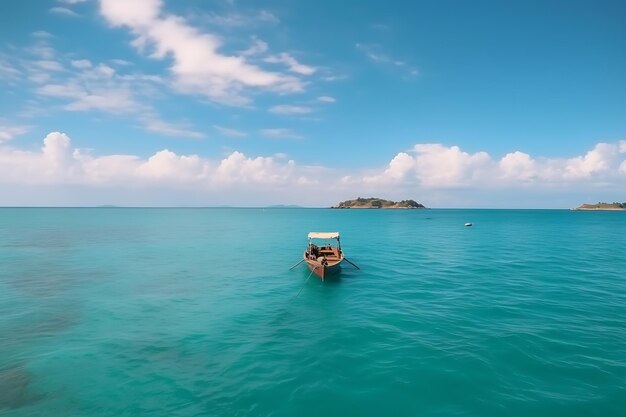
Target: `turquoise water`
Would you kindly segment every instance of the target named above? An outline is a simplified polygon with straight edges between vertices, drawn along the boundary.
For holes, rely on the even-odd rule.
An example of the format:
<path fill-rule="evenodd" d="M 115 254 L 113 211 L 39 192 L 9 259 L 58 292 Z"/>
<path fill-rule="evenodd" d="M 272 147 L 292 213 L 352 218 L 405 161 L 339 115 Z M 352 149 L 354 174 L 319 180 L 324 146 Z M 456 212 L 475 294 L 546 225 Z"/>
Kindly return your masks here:
<path fill-rule="evenodd" d="M 302 209 L 0 209 L 0 416 L 9 416 L 385 416 L 625 416 L 626 405 L 626 212 L 578 212 L 551 210 L 456 210 L 390 211 Z M 359 271 L 346 266 L 338 279 L 322 283 L 301 266 L 289 272 L 288 268 L 300 259 L 308 231 L 340 231 L 346 256 L 361 267 Z"/>

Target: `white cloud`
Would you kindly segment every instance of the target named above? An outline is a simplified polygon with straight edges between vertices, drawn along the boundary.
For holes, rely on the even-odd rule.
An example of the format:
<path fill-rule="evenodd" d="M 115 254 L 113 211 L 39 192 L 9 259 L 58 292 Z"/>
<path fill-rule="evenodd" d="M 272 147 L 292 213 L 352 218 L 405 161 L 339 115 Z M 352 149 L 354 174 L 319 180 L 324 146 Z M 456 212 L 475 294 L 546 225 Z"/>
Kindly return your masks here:
<path fill-rule="evenodd" d="M 599 172 L 608 171 L 611 167 L 612 163 L 619 153 L 619 148 L 615 145 L 603 143 L 599 143 L 590 151 L 583 156 L 579 156 L 574 158 L 568 159 L 564 168 L 564 176 L 567 178 L 583 178 Z"/>
<path fill-rule="evenodd" d="M 370 184 L 414 184 L 429 188 L 440 188 L 509 187 L 533 185 L 538 186 L 580 183 L 611 183 L 620 172 L 624 159 L 620 152 L 620 144 L 599 143 L 584 155 L 571 158 L 533 158 L 528 154 L 518 151 L 507 154 L 499 160 L 494 160 L 487 152 L 466 153 L 456 146 L 447 147 L 440 144 L 418 144 L 409 152 L 401 152 L 393 158 L 385 170 L 364 176 L 363 182 Z"/>
<path fill-rule="evenodd" d="M 12 148 L 0 147 L 0 183 L 27 184 L 61 184 L 146 186 L 162 184 L 177 184 L 185 188 L 193 187 L 197 190 L 219 189 L 225 186 L 242 185 L 280 186 L 297 182 L 296 169 L 294 161 L 271 157 L 248 157 L 242 153 L 235 151 L 222 160 L 213 160 L 194 155 L 179 155 L 167 149 L 158 152 L 146 159 L 131 155 L 119 155 L 95 156 L 72 147 L 70 139 L 65 133 L 51 132 L 44 140 L 44 145 L 40 151 L 22 151 Z"/>
<path fill-rule="evenodd" d="M 41 87 L 37 90 L 40 95 L 61 98 L 70 99 L 69 103 L 64 106 L 65 109 L 71 111 L 83 111 L 96 110 L 118 115 L 123 114 L 134 113 L 140 110 L 140 104 L 135 100 L 131 91 L 124 86 L 117 86 L 105 83 L 101 85 L 93 84 L 89 86 L 78 82 L 72 81 L 66 84 L 48 84 Z"/>
<path fill-rule="evenodd" d="M 272 106 L 269 110 L 270 113 L 285 115 L 299 115 L 312 113 L 313 109 L 309 107 L 304 106 L 288 105 L 275 105 L 277 106 Z"/>
<path fill-rule="evenodd" d="M 362 52 L 371 60 L 375 62 L 382 63 L 387 63 L 399 66 L 405 65 L 402 61 L 395 60 L 382 52 L 378 51 L 374 46 L 357 43 L 356 48 Z"/>
<path fill-rule="evenodd" d="M 39 152 L 22 151 L 6 147 L 0 147 L 0 180 L 5 183 L 24 184 L 44 184 L 73 182 L 72 175 L 77 173 L 72 158 L 69 139 L 65 134 L 54 132 L 47 135 L 43 142 L 43 146 Z"/>
<path fill-rule="evenodd" d="M 218 125 L 213 125 L 214 129 L 216 130 L 221 134 L 228 137 L 247 137 L 248 135 L 247 133 L 236 129 L 223 127 Z"/>
<path fill-rule="evenodd" d="M 270 138 L 287 139 L 302 139 L 302 136 L 294 132 L 290 129 L 280 128 L 269 128 L 267 129 L 261 129 L 259 132 L 262 136 Z"/>
<path fill-rule="evenodd" d="M 132 63 L 126 60 L 120 59 L 111 59 L 110 62 L 116 65 L 121 66 L 127 66 L 132 65 Z"/>
<path fill-rule="evenodd" d="M 200 132 L 191 129 L 185 126 L 178 126 L 160 119 L 154 115 L 144 116 L 140 117 L 140 121 L 141 121 L 146 130 L 166 136 L 195 139 L 202 139 L 206 137 L 206 135 Z"/>
<path fill-rule="evenodd" d="M 412 76 L 416 76 L 419 75 L 419 71 L 405 61 L 395 58 L 382 51 L 380 45 L 371 45 L 358 43 L 354 46 L 360 51 L 369 59 L 375 63 L 394 67 L 402 70 Z"/>
<path fill-rule="evenodd" d="M 87 69 L 92 67 L 92 63 L 88 60 L 84 59 L 79 59 L 81 60 L 73 60 L 72 59 L 71 64 L 74 68 L 81 69 Z"/>
<path fill-rule="evenodd" d="M 63 7 L 54 7 L 49 9 L 50 12 L 59 15 L 67 17 L 79 17 L 79 15 L 75 12 L 70 9 Z"/>
<path fill-rule="evenodd" d="M 242 153 L 235 151 L 219 163 L 214 175 L 214 181 L 221 184 L 249 184 L 251 183 L 263 185 L 281 184 L 293 181 L 293 174 L 295 163 L 291 160 L 286 163 L 278 163 L 271 157 L 264 157 L 248 158 Z"/>
<path fill-rule="evenodd" d="M 38 34 L 34 44 L 24 48 L 20 48 L 12 53 L 11 61 L 15 69 L 19 68 L 20 77 L 22 82 L 25 78 L 37 84 L 48 82 L 54 76 L 62 74 L 65 70 L 62 60 L 57 56 L 56 52 L 48 43 L 52 36 Z"/>
<path fill-rule="evenodd" d="M 12 125 L 14 126 L 4 125 L 0 124 L 0 144 L 1 144 L 10 140 L 17 136 L 22 135 L 26 133 L 30 130 L 30 126 L 18 125 Z"/>
<path fill-rule="evenodd" d="M 36 61 L 29 67 L 46 68 L 47 71 L 33 71 L 29 77 L 32 81 L 42 85 L 35 90 L 39 96 L 58 99 L 64 102 L 63 109 L 69 111 L 98 111 L 124 117 L 135 117 L 144 129 L 161 135 L 184 138 L 200 139 L 206 136 L 184 125 L 175 124 L 162 119 L 148 102 L 148 98 L 152 95 L 156 85 L 163 84 L 163 79 L 157 76 L 138 73 L 127 74 L 119 73 L 112 67 L 102 63 L 97 64 L 85 59 L 70 60 L 71 66 L 76 70 L 73 74 L 63 79 L 56 77 L 52 81 L 52 70 L 59 70 L 63 67 L 57 61 L 49 60 L 42 60 Z"/>
<path fill-rule="evenodd" d="M 46 31 L 40 30 L 39 30 L 31 33 L 32 36 L 36 38 L 42 38 L 46 39 L 51 38 L 54 36 L 52 34 Z"/>
<path fill-rule="evenodd" d="M 484 152 L 469 154 L 463 151 L 457 146 L 448 147 L 438 144 L 416 144 L 410 154 L 404 152 L 400 153 L 393 158 L 386 170 L 373 176 L 365 177 L 365 182 L 382 184 L 403 182 L 414 183 L 427 187 L 456 187 L 470 184 L 478 180 L 483 180 L 487 177 L 486 172 L 492 164 L 491 158 Z"/>
<path fill-rule="evenodd" d="M 328 75 L 321 77 L 322 80 L 330 82 L 339 81 L 347 79 L 348 77 L 347 75 L 343 75 L 331 74 L 333 75 Z"/>
<path fill-rule="evenodd" d="M 255 38 L 253 38 L 253 42 L 251 46 L 247 49 L 241 52 L 241 55 L 246 56 L 252 56 L 261 54 L 266 52 L 269 48 L 267 43 L 259 39 Z"/>
<path fill-rule="evenodd" d="M 518 151 L 506 154 L 499 162 L 499 167 L 504 178 L 509 179 L 518 179 L 524 181 L 530 180 L 536 177 L 537 174 L 536 163 L 528 154 Z"/>
<path fill-rule="evenodd" d="M 157 59 L 171 58 L 173 63 L 170 69 L 173 79 L 173 87 L 182 93 L 203 95 L 215 102 L 228 105 L 248 105 L 251 101 L 246 95 L 247 89 L 257 89 L 282 93 L 291 93 L 303 91 L 304 85 L 301 80 L 294 76 L 265 70 L 246 61 L 246 56 L 233 56 L 220 53 L 219 50 L 222 46 L 222 39 L 213 34 L 204 33 L 189 25 L 186 20 L 180 17 L 162 12 L 162 2 L 155 0 L 147 0 L 128 2 L 124 0 L 100 0 L 100 10 L 102 14 L 112 26 L 128 27 L 136 37 L 131 44 L 141 51 L 152 49 L 151 57 Z"/>
<path fill-rule="evenodd" d="M 317 98 L 318 101 L 324 103 L 335 103 L 336 101 L 336 99 L 330 96 L 321 96 Z"/>
<path fill-rule="evenodd" d="M 266 10 L 262 10 L 258 12 L 257 16 L 257 20 L 269 23 L 271 23 L 275 24 L 280 22 L 279 18 L 277 17 L 272 13 Z"/>
<path fill-rule="evenodd" d="M 87 153 L 76 149 L 72 154 L 76 164 L 80 165 L 82 178 L 77 178 L 76 180 L 93 186 L 104 185 L 127 184 L 132 184 L 136 179 L 135 173 L 141 165 L 142 161 L 139 157 L 132 155 L 111 155 L 94 157 Z"/>
<path fill-rule="evenodd" d="M 30 53 L 30 54 L 35 56 L 42 60 L 53 60 L 56 56 L 56 52 L 44 39 L 40 39 L 40 41 L 34 45 L 26 49 L 26 52 Z"/>
<path fill-rule="evenodd" d="M 8 62 L 3 59 L 3 57 L 0 57 L 0 79 L 11 79 L 16 80 L 20 78 L 21 73 L 18 69 Z"/>
<path fill-rule="evenodd" d="M 599 143 L 583 155 L 569 158 L 551 158 L 533 157 L 517 150 L 497 159 L 484 152 L 467 152 L 457 147 L 438 144 L 417 144 L 410 151 L 397 153 L 385 168 L 350 170 L 300 165 L 279 153 L 272 156 L 248 156 L 236 150 L 225 157 L 214 158 L 197 155 L 182 155 L 167 149 L 161 150 L 146 158 L 133 155 L 96 155 L 73 147 L 69 136 L 58 131 L 46 135 L 40 150 L 24 151 L 4 144 L 0 146 L 0 200 L 5 204 L 17 203 L 11 196 L 24 194 L 29 188 L 24 186 L 53 188 L 67 186 L 80 186 L 84 190 L 134 190 L 131 194 L 138 205 L 149 190 L 161 190 L 161 204 L 182 205 L 198 196 L 206 196 L 209 203 L 219 197 L 224 204 L 232 204 L 236 201 L 248 205 L 280 201 L 303 204 L 324 205 L 336 202 L 348 195 L 377 195 L 402 198 L 416 198 L 430 206 L 436 201 L 456 202 L 457 206 L 467 205 L 468 195 L 481 195 L 478 204 L 496 205 L 511 196 L 520 195 L 534 198 L 532 206 L 551 206 L 550 201 L 537 196 L 545 196 L 562 201 L 562 197 L 575 193 L 586 196 L 601 192 L 608 200 L 617 199 L 626 187 L 626 162 L 622 143 Z M 324 201 L 311 197 L 310 185 L 325 184 Z M 261 134 L 280 137 L 294 133 L 286 129 L 265 129 Z M 174 199 L 173 194 L 163 193 L 163 189 L 181 193 Z M 506 200 L 505 206 L 515 206 L 515 200 Z M 580 196 L 570 204 L 580 204 Z M 38 201 L 35 194 L 29 201 Z M 117 196 L 116 191 L 107 195 Z"/>
<path fill-rule="evenodd" d="M 163 180 L 181 182 L 192 182 L 201 181 L 206 178 L 206 175 L 209 171 L 210 165 L 207 161 L 203 161 L 199 156 L 195 155 L 186 156 L 184 155 L 180 156 L 168 150 L 163 150 L 156 153 L 146 161 L 141 163 L 134 172 L 141 178 L 147 178 L 153 180 Z"/>
<path fill-rule="evenodd" d="M 42 70 L 44 70 L 48 72 L 61 71 L 63 70 L 63 65 L 60 63 L 56 61 L 50 60 L 37 60 L 39 61 L 34 61 L 33 64 Z"/>
<path fill-rule="evenodd" d="M 279 53 L 281 54 L 269 56 L 270 57 L 265 58 L 265 62 L 272 63 L 277 63 L 286 65 L 290 71 L 298 74 L 305 75 L 311 75 L 316 72 L 316 68 L 299 63 L 294 57 L 287 53 Z"/>
<path fill-rule="evenodd" d="M 214 26 L 218 26 L 226 28 L 237 28 L 255 26 L 259 24 L 271 25 L 279 23 L 280 21 L 275 15 L 270 12 L 265 10 L 262 10 L 255 13 L 233 13 L 223 14 L 211 13 L 205 16 L 204 19 L 207 23 Z"/>
<path fill-rule="evenodd" d="M 22 110 L 21 114 L 31 118 L 33 114 L 60 109 L 76 112 L 98 111 L 126 118 L 134 118 L 145 130 L 167 136 L 198 139 L 206 136 L 184 124 L 163 120 L 156 111 L 153 102 L 164 95 L 163 87 L 167 82 L 160 76 L 138 72 L 127 72 L 134 69 L 127 61 L 115 60 L 108 61 L 117 65 L 118 70 L 109 65 L 58 53 L 49 43 L 48 37 L 38 37 L 34 45 L 24 48 L 12 56 L 12 65 L 5 64 L 4 56 L 0 54 L 0 78 L 5 78 L 11 82 L 22 81 L 26 78 L 35 84 L 33 90 L 37 95 L 37 100 L 30 100 L 28 108 Z"/>

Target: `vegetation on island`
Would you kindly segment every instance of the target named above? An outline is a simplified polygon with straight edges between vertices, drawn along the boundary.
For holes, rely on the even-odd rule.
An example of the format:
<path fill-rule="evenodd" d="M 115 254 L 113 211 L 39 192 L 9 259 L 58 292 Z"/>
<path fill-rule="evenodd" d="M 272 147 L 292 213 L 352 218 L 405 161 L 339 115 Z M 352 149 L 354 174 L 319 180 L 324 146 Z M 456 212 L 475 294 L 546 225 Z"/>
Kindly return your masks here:
<path fill-rule="evenodd" d="M 361 208 L 384 209 L 425 209 L 425 206 L 413 200 L 402 200 L 398 202 L 379 198 L 362 198 L 361 197 L 352 200 L 348 200 L 341 202 L 336 206 L 330 208 L 334 208 L 346 209 L 350 208 Z"/>
<path fill-rule="evenodd" d="M 583 204 L 574 210 L 626 210 L 626 202 L 622 203 L 615 202 L 611 203 L 601 202 L 596 203 L 598 204 Z"/>

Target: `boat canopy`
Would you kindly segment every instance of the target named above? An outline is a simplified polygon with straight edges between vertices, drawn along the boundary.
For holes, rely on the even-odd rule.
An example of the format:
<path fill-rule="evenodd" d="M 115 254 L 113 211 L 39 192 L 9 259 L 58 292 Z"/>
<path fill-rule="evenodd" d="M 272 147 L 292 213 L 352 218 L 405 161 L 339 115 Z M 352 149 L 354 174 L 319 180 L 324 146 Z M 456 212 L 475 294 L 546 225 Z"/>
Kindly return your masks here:
<path fill-rule="evenodd" d="M 339 232 L 311 232 L 307 235 L 309 239 L 339 239 Z"/>

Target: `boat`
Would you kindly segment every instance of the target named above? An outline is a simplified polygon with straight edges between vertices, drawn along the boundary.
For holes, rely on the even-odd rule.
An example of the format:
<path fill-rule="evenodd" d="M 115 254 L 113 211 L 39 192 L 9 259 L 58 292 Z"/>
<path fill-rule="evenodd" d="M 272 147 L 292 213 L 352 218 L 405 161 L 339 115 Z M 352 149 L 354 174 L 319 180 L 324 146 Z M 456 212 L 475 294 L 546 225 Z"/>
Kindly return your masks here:
<path fill-rule="evenodd" d="M 344 255 L 340 243 L 340 236 L 338 232 L 310 232 L 308 235 L 308 246 L 304 252 L 303 256 L 308 268 L 323 281 L 327 276 L 338 273 L 341 268 L 341 264 L 344 259 Z M 323 239 L 325 242 L 319 246 L 314 242 L 318 242 Z M 336 246 L 334 246 L 328 241 L 336 240 Z"/>

